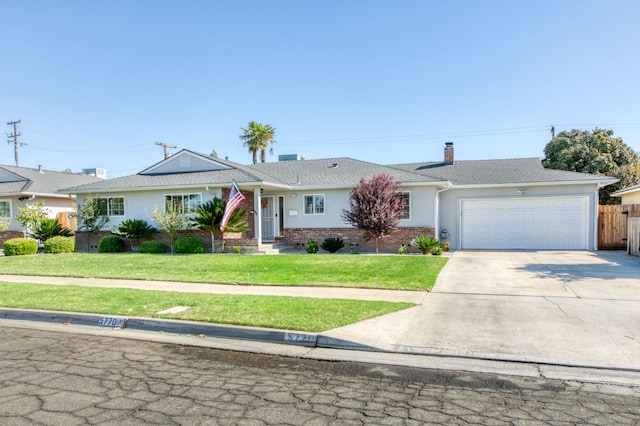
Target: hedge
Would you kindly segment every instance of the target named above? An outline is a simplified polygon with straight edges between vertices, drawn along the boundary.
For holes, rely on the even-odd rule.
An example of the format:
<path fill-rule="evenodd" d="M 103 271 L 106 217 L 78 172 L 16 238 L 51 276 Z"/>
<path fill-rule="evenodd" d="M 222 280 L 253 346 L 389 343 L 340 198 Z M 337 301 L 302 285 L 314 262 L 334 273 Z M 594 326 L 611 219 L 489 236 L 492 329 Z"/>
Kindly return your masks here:
<path fill-rule="evenodd" d="M 175 240 L 175 253 L 205 253 L 204 245 L 201 239 L 196 237 L 185 237 Z"/>
<path fill-rule="evenodd" d="M 71 237 L 60 236 L 56 236 L 46 240 L 44 243 L 44 252 L 53 254 L 58 253 L 67 253 L 75 251 L 75 240 Z"/>
<path fill-rule="evenodd" d="M 140 246 L 139 253 L 158 254 L 163 254 L 167 252 L 167 248 L 168 246 L 164 243 L 160 241 L 152 240 L 143 242 Z"/>
<path fill-rule="evenodd" d="M 98 253 L 111 253 L 124 252 L 125 248 L 124 242 L 121 238 L 114 236 L 110 236 L 108 237 L 104 237 L 100 239 L 98 247 Z"/>
<path fill-rule="evenodd" d="M 36 240 L 23 238 L 13 238 L 5 241 L 3 247 L 5 256 L 24 255 L 29 255 L 38 253 L 38 244 Z"/>

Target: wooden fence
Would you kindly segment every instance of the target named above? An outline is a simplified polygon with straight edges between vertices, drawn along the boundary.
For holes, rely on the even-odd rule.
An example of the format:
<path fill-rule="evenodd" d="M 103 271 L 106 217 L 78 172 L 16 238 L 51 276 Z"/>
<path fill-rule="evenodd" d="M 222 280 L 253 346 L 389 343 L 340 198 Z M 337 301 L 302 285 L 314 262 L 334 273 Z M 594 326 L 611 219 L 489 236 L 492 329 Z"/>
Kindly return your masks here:
<path fill-rule="evenodd" d="M 640 256 L 640 217 L 635 217 L 633 218 L 629 218 L 628 223 L 628 253 L 635 256 Z"/>
<path fill-rule="evenodd" d="M 598 249 L 603 250 L 627 250 L 628 228 L 628 219 L 634 217 L 640 217 L 640 204 L 635 204 L 631 205 L 600 205 L 598 217 Z"/>
<path fill-rule="evenodd" d="M 73 231 L 77 230 L 77 221 L 75 216 L 71 215 L 71 213 L 69 212 L 61 212 L 57 214 L 57 216 L 58 222 L 63 226 Z"/>

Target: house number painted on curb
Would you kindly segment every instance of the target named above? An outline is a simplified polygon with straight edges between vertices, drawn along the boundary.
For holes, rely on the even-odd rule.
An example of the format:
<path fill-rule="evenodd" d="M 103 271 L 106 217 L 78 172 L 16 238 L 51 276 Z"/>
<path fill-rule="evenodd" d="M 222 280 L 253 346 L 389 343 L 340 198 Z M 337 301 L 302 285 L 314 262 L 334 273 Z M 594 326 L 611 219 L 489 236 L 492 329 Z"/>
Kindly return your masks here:
<path fill-rule="evenodd" d="M 122 328 L 125 327 L 126 322 L 126 318 L 112 317 L 100 317 L 98 323 L 99 326 L 112 327 L 116 328 L 118 327 Z"/>
<path fill-rule="evenodd" d="M 285 341 L 307 342 L 311 342 L 315 341 L 315 337 L 314 335 L 310 335 L 293 333 L 285 333 L 284 338 Z"/>

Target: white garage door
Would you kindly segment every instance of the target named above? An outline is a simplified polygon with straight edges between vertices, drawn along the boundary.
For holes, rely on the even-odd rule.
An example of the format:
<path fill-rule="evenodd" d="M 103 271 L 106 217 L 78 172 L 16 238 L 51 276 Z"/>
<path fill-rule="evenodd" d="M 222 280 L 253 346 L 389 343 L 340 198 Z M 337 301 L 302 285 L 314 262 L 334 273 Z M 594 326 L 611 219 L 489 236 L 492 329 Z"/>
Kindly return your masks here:
<path fill-rule="evenodd" d="M 522 198 L 491 200 L 463 200 L 461 207 L 462 218 L 461 223 L 462 249 L 587 249 L 587 197 L 569 197 L 567 198 Z"/>

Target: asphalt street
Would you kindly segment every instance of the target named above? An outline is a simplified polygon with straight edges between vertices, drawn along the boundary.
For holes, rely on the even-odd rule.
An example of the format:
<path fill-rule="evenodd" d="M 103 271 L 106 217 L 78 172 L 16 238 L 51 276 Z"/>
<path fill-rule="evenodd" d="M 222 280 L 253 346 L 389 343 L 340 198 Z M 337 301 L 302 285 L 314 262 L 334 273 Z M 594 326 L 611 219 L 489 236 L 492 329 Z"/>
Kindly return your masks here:
<path fill-rule="evenodd" d="M 558 380 L 448 371 L 353 362 L 333 362 L 217 350 L 208 348 L 23 328 L 1 325 L 0 333 L 0 416 L 4 425 L 40 424 L 45 425 L 97 424 L 106 425 L 161 424 L 331 425 L 392 424 L 410 425 L 447 424 L 511 425 L 516 424 L 640 424 L 640 387 L 595 384 Z"/>
<path fill-rule="evenodd" d="M 2 275 L 2 281 L 64 285 L 136 288 L 153 290 L 196 291 L 217 294 L 274 294 L 313 297 L 335 297 L 371 300 L 412 301 L 416 307 L 316 334 L 312 333 L 142 318 L 128 318 L 125 329 L 96 328 L 102 316 L 96 315 L 1 308 L 0 314 L 3 324 L 36 323 L 44 329 L 47 325 L 66 324 L 76 333 L 99 334 L 130 339 L 173 342 L 235 350 L 325 360 L 366 362 L 380 364 L 494 373 L 600 383 L 640 385 L 640 280 L 640 259 L 621 252 L 508 251 L 455 252 L 431 292 L 402 292 L 383 290 L 299 288 L 259 286 L 233 286 L 145 281 L 16 276 Z M 194 342 L 193 335 L 207 337 Z"/>

